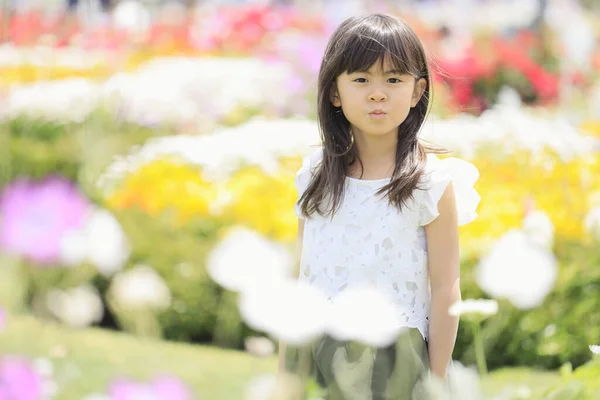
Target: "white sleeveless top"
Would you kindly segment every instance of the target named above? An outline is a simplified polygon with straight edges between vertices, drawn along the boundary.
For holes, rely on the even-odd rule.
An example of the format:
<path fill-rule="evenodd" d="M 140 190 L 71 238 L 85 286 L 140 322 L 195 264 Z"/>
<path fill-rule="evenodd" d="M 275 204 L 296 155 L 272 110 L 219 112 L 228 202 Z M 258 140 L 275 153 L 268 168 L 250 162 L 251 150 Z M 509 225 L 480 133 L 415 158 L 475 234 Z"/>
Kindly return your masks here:
<path fill-rule="evenodd" d="M 426 239 L 424 227 L 439 215 L 437 205 L 449 182 L 453 183 L 458 213 L 459 226 L 471 222 L 477 215 L 475 211 L 479 202 L 479 196 L 473 187 L 479 176 L 477 167 L 456 157 L 442 160 L 431 154 L 427 157 L 426 172 L 423 178 L 423 190 L 416 190 L 412 199 L 402 212 L 387 203 L 387 199 L 376 195 L 377 190 L 388 183 L 391 179 L 363 180 L 346 177 L 345 193 L 339 209 L 332 219 L 315 214 L 306 219 L 296 202 L 296 215 L 305 220 L 299 281 L 321 289 L 330 301 L 339 293 L 348 288 L 374 287 L 396 308 L 401 326 L 419 329 L 424 338 L 428 339 L 430 292 L 427 263 Z M 295 183 L 300 197 L 309 184 L 310 180 L 322 158 L 322 150 L 320 149 L 304 160 L 296 176 Z"/>

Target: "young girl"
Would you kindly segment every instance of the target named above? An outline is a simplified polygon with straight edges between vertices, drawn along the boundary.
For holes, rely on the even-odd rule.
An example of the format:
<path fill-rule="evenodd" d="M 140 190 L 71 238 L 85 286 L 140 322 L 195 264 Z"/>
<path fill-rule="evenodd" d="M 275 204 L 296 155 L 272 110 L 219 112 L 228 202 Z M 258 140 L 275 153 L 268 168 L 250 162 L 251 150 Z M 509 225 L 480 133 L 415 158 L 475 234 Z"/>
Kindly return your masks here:
<path fill-rule="evenodd" d="M 299 219 L 299 238 L 302 248 L 298 279 L 321 289 L 331 299 L 344 290 L 367 286 L 375 288 L 397 308 L 398 318 L 407 329 L 403 340 L 385 348 L 376 348 L 368 358 L 367 373 L 355 375 L 349 382 L 339 371 L 358 371 L 357 363 L 366 363 L 361 351 L 354 355 L 349 343 L 325 336 L 312 347 L 313 366 L 319 382 L 327 391 L 329 399 L 409 399 L 424 398 L 417 393 L 418 383 L 430 373 L 444 380 L 453 351 L 459 319 L 448 314 L 449 306 L 460 299 L 458 227 L 474 219 L 479 197 L 472 187 L 479 174 L 473 165 L 455 158 L 440 159 L 419 142 L 418 135 L 429 108 L 431 79 L 424 50 L 417 36 L 405 22 L 389 16 L 374 14 L 347 19 L 334 33 L 327 47 L 320 70 L 318 88 L 318 111 L 322 147 L 304 161 L 295 181 L 300 196 L 295 208 Z M 293 355 L 282 342 L 280 349 L 280 369 L 291 368 Z"/>

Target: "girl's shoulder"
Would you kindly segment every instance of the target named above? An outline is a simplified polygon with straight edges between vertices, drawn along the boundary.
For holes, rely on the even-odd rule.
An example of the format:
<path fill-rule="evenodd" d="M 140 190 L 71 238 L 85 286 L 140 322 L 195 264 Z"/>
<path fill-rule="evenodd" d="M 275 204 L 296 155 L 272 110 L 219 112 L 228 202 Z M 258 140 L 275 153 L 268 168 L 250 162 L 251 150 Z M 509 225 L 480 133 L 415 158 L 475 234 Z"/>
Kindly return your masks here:
<path fill-rule="evenodd" d="M 476 210 L 481 198 L 474 187 L 479 177 L 479 172 L 476 166 L 471 163 L 456 157 L 439 158 L 436 154 L 429 153 L 427 157 L 425 172 L 422 179 L 422 183 L 415 193 L 415 200 L 419 203 L 420 215 L 420 225 L 426 225 L 434 220 L 439 214 L 437 205 L 448 185 L 452 183 L 457 208 L 459 225 L 464 225 L 475 219 L 477 215 Z"/>

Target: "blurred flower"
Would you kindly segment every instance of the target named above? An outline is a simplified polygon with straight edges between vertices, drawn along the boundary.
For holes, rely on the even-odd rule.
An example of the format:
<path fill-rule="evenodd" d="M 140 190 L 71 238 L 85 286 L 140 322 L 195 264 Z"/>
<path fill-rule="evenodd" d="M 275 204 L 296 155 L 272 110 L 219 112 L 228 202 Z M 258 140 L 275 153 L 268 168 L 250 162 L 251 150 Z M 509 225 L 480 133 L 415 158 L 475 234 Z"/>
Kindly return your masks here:
<path fill-rule="evenodd" d="M 52 177 L 40 182 L 34 182 L 24 179 L 17 179 L 6 188 L 0 198 L 0 246 L 7 250 L 24 256 L 39 263 L 53 263 L 59 261 L 61 240 L 64 234 L 73 229 L 77 229 L 81 227 L 91 205 L 72 183 L 61 177 Z"/>
<path fill-rule="evenodd" d="M 117 219 L 107 210 L 95 208 L 80 229 L 68 231 L 61 239 L 61 261 L 68 265 L 77 265 L 86 261 L 92 263 L 103 276 L 109 276 L 122 269 L 129 257 L 130 249 L 128 241 Z"/>
<path fill-rule="evenodd" d="M 128 259 L 130 250 L 128 241 L 117 219 L 109 212 L 103 209 L 96 209 L 92 215 L 86 226 L 85 235 L 88 241 L 88 258 L 91 263 L 96 266 L 103 275 L 108 276 L 122 268 Z"/>
<path fill-rule="evenodd" d="M 110 400 L 137 400 L 141 399 L 164 400 L 192 400 L 194 397 L 190 388 L 183 382 L 173 377 L 166 376 L 158 377 L 147 383 L 142 383 L 124 379 L 116 380 L 111 386 L 109 390 L 109 396 Z"/>
<path fill-rule="evenodd" d="M 234 220 L 276 240 L 288 243 L 293 243 L 297 236 L 298 221 L 296 215 L 292 212 L 294 203 L 297 199 L 298 194 L 293 183 L 293 176 L 295 171 L 285 168 L 285 163 L 281 162 L 282 166 L 276 174 L 267 175 L 256 167 L 244 168 L 236 173 L 225 186 L 228 196 L 231 200 L 224 206 L 223 216 Z"/>
<path fill-rule="evenodd" d="M 177 159 L 185 161 L 193 165 L 201 167 L 204 179 L 211 182 L 225 182 L 243 166 L 256 166 L 266 174 L 271 175 L 277 172 L 280 168 L 281 159 L 285 157 L 302 157 L 314 152 L 314 146 L 320 143 L 318 127 L 314 120 L 302 119 L 286 119 L 272 120 L 256 118 L 248 122 L 234 127 L 222 128 L 209 134 L 197 135 L 181 135 L 162 137 L 148 140 L 139 148 L 134 148 L 125 158 L 116 158 L 97 183 L 102 189 L 109 189 L 122 179 L 135 174 L 137 170 L 147 164 L 167 156 L 173 156 Z M 164 175 L 169 175 L 169 171 L 160 171 Z M 161 179 L 158 173 L 153 179 Z"/>
<path fill-rule="evenodd" d="M 590 345 L 589 347 L 591 352 L 596 355 L 600 355 L 600 345 Z"/>
<path fill-rule="evenodd" d="M 208 255 L 207 262 L 208 270 L 211 277 L 222 286 L 230 290 L 243 292 L 248 290 L 272 285 L 274 281 L 282 280 L 290 276 L 292 271 L 292 255 L 286 248 L 279 244 L 268 240 L 254 232 L 240 227 L 231 230 Z"/>
<path fill-rule="evenodd" d="M 585 217 L 584 224 L 588 233 L 597 240 L 600 240 L 600 205 L 591 209 Z"/>
<path fill-rule="evenodd" d="M 262 357 L 267 357 L 273 354 L 275 349 L 274 343 L 269 339 L 265 337 L 249 337 L 245 339 L 245 348 L 247 352 L 255 356 Z"/>
<path fill-rule="evenodd" d="M 109 290 L 112 298 L 119 306 L 129 310 L 146 309 L 165 310 L 170 306 L 172 297 L 170 290 L 162 277 L 155 272 L 151 267 L 144 265 L 136 265 L 131 269 L 118 273 L 112 280 Z"/>
<path fill-rule="evenodd" d="M 473 299 L 466 299 L 466 300 L 455 302 L 449 309 L 449 314 L 453 316 L 459 316 L 465 314 L 478 314 L 484 316 L 488 316 L 497 314 L 498 309 L 498 305 L 497 301 L 493 300 Z"/>
<path fill-rule="evenodd" d="M 39 372 L 36 368 L 34 364 L 22 358 L 10 356 L 5 356 L 0 359 L 0 399 L 23 400 L 42 400 L 47 398 L 54 394 L 55 387 L 49 377 Z"/>
<path fill-rule="evenodd" d="M 307 343 L 324 332 L 327 320 L 327 302 L 325 296 L 316 288 L 290 280 L 274 280 L 271 285 L 264 285 L 241 293 L 239 307 L 242 317 L 254 329 L 266 332 L 278 339 L 294 345 Z"/>
<path fill-rule="evenodd" d="M 117 209 L 140 208 L 152 216 L 168 211 L 174 213 L 176 224 L 183 223 L 195 217 L 210 215 L 213 211 L 211 207 L 218 199 L 217 187 L 204 179 L 197 167 L 176 161 L 157 159 L 134 171 L 117 187 L 107 197 L 107 202 L 111 208 Z"/>
<path fill-rule="evenodd" d="M 270 374 L 265 374 L 257 377 L 253 378 L 246 388 L 244 396 L 244 400 L 267 400 L 272 399 L 276 390 L 277 384 L 277 376 Z"/>
<path fill-rule="evenodd" d="M 562 115 L 554 113 L 541 111 L 537 113 L 533 113 L 524 108 L 517 105 L 502 104 L 487 110 L 480 117 L 464 114 L 459 114 L 451 118 L 445 119 L 434 118 L 423 126 L 422 138 L 451 150 L 460 156 L 472 159 L 477 153 L 493 148 L 495 156 L 518 154 L 524 151 L 535 156 L 542 155 L 548 151 L 556 155 L 559 161 L 567 162 L 582 156 L 588 156 L 593 155 L 599 147 L 600 140 L 588 135 L 576 127 Z"/>
<path fill-rule="evenodd" d="M 554 241 L 554 225 L 546 213 L 538 210 L 535 210 L 528 213 L 524 218 L 522 230 L 531 240 L 531 241 L 541 248 L 551 251 Z"/>
<path fill-rule="evenodd" d="M 58 81 L 39 82 L 14 88 L 6 101 L 4 113 L 6 117 L 15 118 L 22 116 L 36 119 L 41 118 L 48 121 L 65 122 L 83 122 L 99 104 L 99 94 L 98 85 L 90 80 L 78 78 L 71 78 Z"/>
<path fill-rule="evenodd" d="M 398 319 L 398 312 L 396 308 L 374 289 L 367 288 L 363 289 L 347 289 L 333 298 L 327 320 L 327 330 L 330 335 L 341 341 L 356 341 L 375 346 L 384 347 L 393 343 L 404 328 Z"/>
<path fill-rule="evenodd" d="M 46 299 L 48 309 L 62 322 L 77 328 L 82 328 L 101 321 L 104 314 L 104 310 L 102 301 L 98 292 L 93 286 L 87 285 L 63 290 L 53 289 L 47 294 Z"/>
<path fill-rule="evenodd" d="M 518 308 L 527 309 L 539 306 L 553 287 L 557 273 L 556 259 L 552 253 L 538 246 L 523 232 L 516 230 L 510 230 L 494 244 L 487 256 L 482 259 L 476 269 L 476 279 L 479 286 L 489 295 L 496 298 L 505 298 Z"/>
<path fill-rule="evenodd" d="M 137 33 L 144 32 L 149 28 L 151 17 L 149 12 L 141 2 L 133 0 L 127 0 L 118 2 L 113 11 L 112 16 L 115 27 L 121 29 L 125 30 L 131 33 Z"/>
<path fill-rule="evenodd" d="M 452 361 L 447 373 L 446 397 L 442 397 L 442 399 L 481 400 L 484 398 L 481 389 L 479 377 L 477 373 L 474 369 L 463 366 L 460 362 Z"/>
<path fill-rule="evenodd" d="M 7 317 L 4 309 L 0 308 L 0 331 L 1 333 L 4 329 L 6 322 Z"/>
<path fill-rule="evenodd" d="M 182 58 L 167 57 L 153 59 L 143 65 L 131 74 L 116 74 L 104 83 L 101 89 L 102 96 L 109 109 L 130 121 L 143 125 L 171 124 L 178 125 L 192 124 L 195 130 L 203 130 L 233 115 L 243 109 L 249 110 L 253 109 L 272 110 L 284 112 L 293 99 L 293 95 L 285 90 L 285 85 L 292 73 L 290 66 L 283 63 L 271 64 L 257 58 L 219 58 L 215 57 L 193 58 Z"/>

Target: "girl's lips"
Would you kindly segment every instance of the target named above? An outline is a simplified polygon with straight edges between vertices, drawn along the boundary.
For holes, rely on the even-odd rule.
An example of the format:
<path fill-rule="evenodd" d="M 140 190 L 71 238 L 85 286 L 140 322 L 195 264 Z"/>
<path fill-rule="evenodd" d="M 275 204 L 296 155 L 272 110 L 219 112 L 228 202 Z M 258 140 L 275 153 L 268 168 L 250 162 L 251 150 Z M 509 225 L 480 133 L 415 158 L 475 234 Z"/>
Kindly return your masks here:
<path fill-rule="evenodd" d="M 380 119 L 384 118 L 387 114 L 385 112 L 381 111 L 374 111 L 368 114 L 372 118 L 376 119 Z"/>

